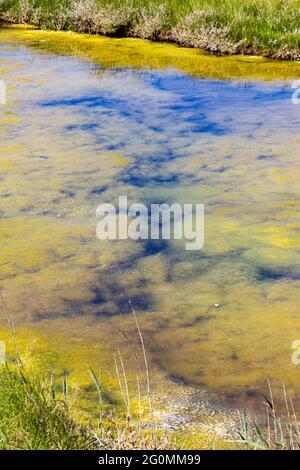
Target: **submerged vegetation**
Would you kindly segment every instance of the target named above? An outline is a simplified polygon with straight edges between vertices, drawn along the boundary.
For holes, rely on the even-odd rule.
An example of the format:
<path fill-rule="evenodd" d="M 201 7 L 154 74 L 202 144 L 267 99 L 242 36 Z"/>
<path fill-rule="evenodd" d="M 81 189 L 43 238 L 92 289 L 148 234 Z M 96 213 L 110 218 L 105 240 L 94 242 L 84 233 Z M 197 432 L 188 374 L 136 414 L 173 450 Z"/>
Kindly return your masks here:
<path fill-rule="evenodd" d="M 279 59 L 300 60 L 300 15 L 299 0 L 226 0 L 222 2 L 215 0 L 188 0 L 184 2 L 176 0 L 12 0 L 1 1 L 0 12 L 2 20 L 15 23 L 29 23 L 46 29 L 63 30 L 109 35 L 121 37 L 127 36 L 155 40 L 168 40 L 184 46 L 199 48 L 217 54 L 257 54 Z"/>

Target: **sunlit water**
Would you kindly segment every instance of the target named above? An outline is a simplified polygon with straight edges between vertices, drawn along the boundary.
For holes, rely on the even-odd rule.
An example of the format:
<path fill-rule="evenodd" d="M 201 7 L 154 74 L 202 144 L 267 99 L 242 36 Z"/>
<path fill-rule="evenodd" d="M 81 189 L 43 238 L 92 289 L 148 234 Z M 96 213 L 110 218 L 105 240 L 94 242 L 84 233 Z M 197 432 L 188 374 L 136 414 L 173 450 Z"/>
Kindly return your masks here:
<path fill-rule="evenodd" d="M 227 400 L 244 402 L 264 389 L 267 377 L 280 386 L 283 382 L 296 394 L 300 392 L 299 369 L 291 362 L 292 342 L 300 338 L 300 185 L 300 107 L 291 103 L 291 83 L 287 81 L 221 80 L 196 77 L 174 68 L 101 67 L 101 53 L 98 63 L 70 56 L 56 55 L 16 44 L 0 42 L 0 72 L 8 87 L 8 104 L 1 108 L 0 185 L 0 276 L 2 291 L 19 324 L 55 322 L 60 334 L 64 328 L 63 318 L 72 318 L 79 337 L 84 335 L 84 318 L 90 318 L 89 326 L 101 342 L 101 325 L 120 324 L 130 314 L 129 299 L 139 312 L 152 362 L 171 377 L 222 394 Z M 103 202 L 117 203 L 118 195 L 127 195 L 130 202 L 157 203 L 205 203 L 205 248 L 201 251 L 186 252 L 183 242 L 99 241 L 96 237 L 96 207 Z M 113 332 L 108 342 L 115 344 Z"/>

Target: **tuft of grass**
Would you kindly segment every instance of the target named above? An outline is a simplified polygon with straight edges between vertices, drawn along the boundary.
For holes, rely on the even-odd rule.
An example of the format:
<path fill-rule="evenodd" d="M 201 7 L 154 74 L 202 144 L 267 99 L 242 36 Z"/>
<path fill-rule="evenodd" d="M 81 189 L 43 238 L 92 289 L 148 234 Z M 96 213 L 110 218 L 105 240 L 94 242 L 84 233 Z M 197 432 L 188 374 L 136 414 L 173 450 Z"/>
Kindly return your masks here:
<path fill-rule="evenodd" d="M 268 380 L 269 393 L 269 397 L 265 397 L 264 403 L 266 414 L 265 420 L 262 416 L 254 417 L 249 417 L 245 412 L 240 416 L 241 420 L 241 428 L 239 432 L 239 438 L 235 443 L 244 447 L 248 450 L 300 450 L 300 428 L 298 418 L 296 414 L 292 399 L 288 398 L 285 386 L 283 386 L 283 394 L 286 412 L 284 416 L 279 416 L 276 412 L 272 389 Z"/>
<path fill-rule="evenodd" d="M 128 36 L 171 41 L 184 46 L 200 48 L 216 54 L 258 54 L 279 59 L 300 60 L 300 15 L 299 0 L 222 0 L 184 0 L 118 0 L 3 0 L 0 6 L 0 15 L 2 20 L 17 23 L 30 23 L 42 28 L 121 36 Z"/>
<path fill-rule="evenodd" d="M 0 379 L 0 450 L 66 450 L 93 449 L 97 448 L 95 438 L 91 436 L 89 432 L 74 422 L 70 415 L 69 409 L 66 402 L 58 399 L 52 386 L 47 385 L 44 381 L 6 368 L 1 374 Z"/>

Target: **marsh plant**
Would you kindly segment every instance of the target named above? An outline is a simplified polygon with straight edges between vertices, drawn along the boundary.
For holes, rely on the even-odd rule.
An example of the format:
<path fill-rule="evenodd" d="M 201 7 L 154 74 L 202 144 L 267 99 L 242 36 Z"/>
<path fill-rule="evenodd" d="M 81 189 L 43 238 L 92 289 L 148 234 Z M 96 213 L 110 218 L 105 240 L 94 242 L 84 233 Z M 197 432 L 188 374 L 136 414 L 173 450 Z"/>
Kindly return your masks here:
<path fill-rule="evenodd" d="M 145 38 L 154 40 L 158 39 L 171 41 L 184 46 L 200 48 L 216 54 L 259 54 L 280 59 L 298 60 L 300 56 L 299 50 L 300 42 L 300 12 L 298 0 L 271 0 L 267 2 L 263 0 L 226 0 L 222 2 L 215 0 L 187 0 L 183 2 L 179 0 L 32 0 L 3 0 L 0 6 L 1 20 L 17 23 L 29 23 L 45 28 L 60 30 L 71 30 L 80 32 Z"/>
<path fill-rule="evenodd" d="M 283 396 L 285 409 L 285 413 L 277 413 L 272 388 L 268 380 L 268 386 L 269 392 L 268 396 L 264 397 L 265 417 L 261 416 L 255 417 L 249 417 L 246 413 L 240 414 L 241 428 L 239 432 L 240 439 L 235 443 L 249 450 L 300 450 L 300 429 L 299 420 L 295 410 L 293 400 L 288 396 L 285 385 L 283 388 Z"/>

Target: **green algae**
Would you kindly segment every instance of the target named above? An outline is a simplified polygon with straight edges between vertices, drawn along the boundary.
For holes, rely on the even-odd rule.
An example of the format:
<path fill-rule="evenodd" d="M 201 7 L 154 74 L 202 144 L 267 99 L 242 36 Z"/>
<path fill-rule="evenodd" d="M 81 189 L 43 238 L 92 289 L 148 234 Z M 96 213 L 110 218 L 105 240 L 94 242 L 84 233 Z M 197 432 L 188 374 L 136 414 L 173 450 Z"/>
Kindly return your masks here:
<path fill-rule="evenodd" d="M 6 25 L 1 28 L 0 41 L 5 42 L 13 42 L 25 44 L 39 50 L 44 50 L 49 53 L 70 55 L 84 59 L 88 59 L 100 64 L 105 68 L 118 67 L 151 68 L 167 69 L 171 67 L 195 76 L 223 79 L 233 78 L 275 80 L 299 78 L 300 70 L 299 63 L 284 61 L 280 62 L 259 57 L 241 56 L 214 57 L 195 49 L 185 48 L 165 43 L 155 43 L 145 40 L 131 38 L 113 39 L 105 37 L 67 32 L 41 31 L 33 27 L 17 25 L 10 26 Z"/>

